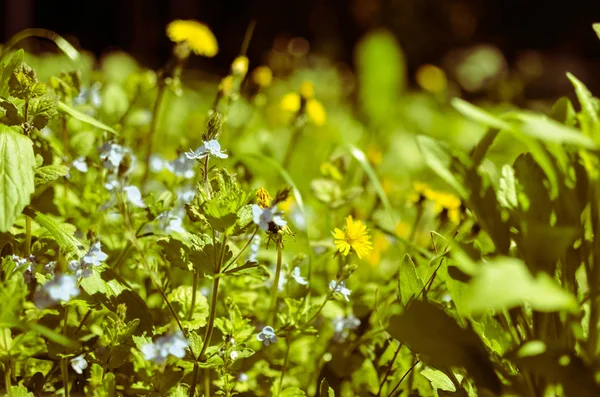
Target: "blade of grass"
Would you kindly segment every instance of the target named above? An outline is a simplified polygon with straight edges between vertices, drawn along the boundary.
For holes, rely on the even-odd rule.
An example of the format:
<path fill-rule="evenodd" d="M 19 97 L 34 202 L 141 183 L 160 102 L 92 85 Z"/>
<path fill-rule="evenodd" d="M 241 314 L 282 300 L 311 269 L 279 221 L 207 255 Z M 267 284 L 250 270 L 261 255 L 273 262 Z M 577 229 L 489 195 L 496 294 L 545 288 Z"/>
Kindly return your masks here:
<path fill-rule="evenodd" d="M 112 133 L 117 135 L 117 131 L 112 128 L 92 117 L 78 111 L 70 107 L 66 104 L 59 101 L 58 105 L 58 109 L 63 112 L 73 117 L 78 120 L 91 125 L 98 128 Z"/>
<path fill-rule="evenodd" d="M 50 30 L 38 28 L 32 28 L 20 31 L 11 37 L 6 44 L 0 55 L 0 61 L 5 57 L 16 44 L 25 39 L 33 37 L 44 38 L 48 39 L 54 42 L 61 51 L 70 59 L 75 62 L 79 61 L 81 57 L 79 51 L 60 35 Z"/>

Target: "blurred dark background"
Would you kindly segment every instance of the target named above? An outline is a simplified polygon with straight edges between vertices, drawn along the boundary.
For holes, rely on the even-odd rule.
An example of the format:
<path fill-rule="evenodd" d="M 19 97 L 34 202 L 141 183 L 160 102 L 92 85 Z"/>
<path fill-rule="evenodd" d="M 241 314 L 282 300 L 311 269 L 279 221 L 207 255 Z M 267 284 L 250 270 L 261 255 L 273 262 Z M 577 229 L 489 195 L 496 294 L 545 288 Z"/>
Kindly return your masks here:
<path fill-rule="evenodd" d="M 405 52 L 410 73 L 424 63 L 441 64 L 451 51 L 477 44 L 492 44 L 503 52 L 509 65 L 517 64 L 524 55 L 532 54 L 546 67 L 544 82 L 538 86 L 534 96 L 556 95 L 569 88 L 568 81 L 564 85 L 564 71 L 569 70 L 586 82 L 592 90 L 600 91 L 600 43 L 590 24 L 600 21 L 600 0 L 573 0 L 569 2 L 553 0 L 214 0 L 112 0 L 92 1 L 70 0 L 0 0 L 2 15 L 2 42 L 23 28 L 38 27 L 54 30 L 82 48 L 90 50 L 99 55 L 108 50 L 121 49 L 132 54 L 146 66 L 157 68 L 169 57 L 170 45 L 164 33 L 166 24 L 173 19 L 196 19 L 208 23 L 218 39 L 221 51 L 215 59 L 197 61 L 216 72 L 224 71 L 239 50 L 249 20 L 256 19 L 257 25 L 248 55 L 254 64 L 261 61 L 278 37 L 303 37 L 309 41 L 311 52 L 324 54 L 334 60 L 352 64 L 354 46 L 363 33 L 375 27 L 386 27 L 396 35 Z"/>

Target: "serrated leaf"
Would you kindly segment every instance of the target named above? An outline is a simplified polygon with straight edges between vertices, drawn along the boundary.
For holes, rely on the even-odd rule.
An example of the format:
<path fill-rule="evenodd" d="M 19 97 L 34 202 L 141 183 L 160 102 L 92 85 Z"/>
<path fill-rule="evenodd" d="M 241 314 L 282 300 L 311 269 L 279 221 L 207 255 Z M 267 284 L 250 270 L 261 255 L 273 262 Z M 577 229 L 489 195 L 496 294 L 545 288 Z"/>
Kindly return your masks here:
<path fill-rule="evenodd" d="M 574 86 L 577 97 L 581 107 L 580 121 L 582 126 L 583 131 L 590 135 L 595 142 L 599 142 L 600 138 L 598 135 L 600 133 L 599 128 L 600 120 L 598 115 L 599 109 L 598 103 L 589 90 L 580 80 L 570 73 L 566 73 L 568 78 Z"/>
<path fill-rule="evenodd" d="M 320 384 L 319 391 L 319 397 L 335 397 L 335 393 L 334 391 L 329 385 L 328 381 L 324 378 L 323 378 Z"/>
<path fill-rule="evenodd" d="M 166 237 L 168 238 L 158 240 L 157 243 L 162 249 L 163 253 L 170 264 L 184 270 L 191 271 L 193 270 L 193 266 L 190 260 L 191 248 L 180 241 L 171 237 Z"/>
<path fill-rule="evenodd" d="M 93 126 L 102 130 L 110 132 L 117 135 L 117 131 L 112 128 L 92 117 L 78 111 L 70 107 L 62 101 L 58 101 L 58 110 L 71 116 L 80 121 Z"/>
<path fill-rule="evenodd" d="M 63 252 L 67 255 L 67 258 L 79 258 L 85 254 L 83 246 L 74 236 L 71 232 L 67 232 L 66 229 L 47 216 L 42 214 L 39 212 L 30 208 L 25 208 L 24 213 L 30 217 L 47 230 L 52 235 Z"/>
<path fill-rule="evenodd" d="M 543 312 L 564 311 L 577 312 L 579 307 L 576 299 L 570 292 L 562 288 L 546 273 L 540 273 L 534 278 L 524 263 L 520 259 L 505 257 L 498 257 L 480 265 L 477 272 L 469 283 L 465 295 L 465 300 L 472 313 L 482 313 L 488 310 L 507 310 L 526 303 L 534 310 Z"/>
<path fill-rule="evenodd" d="M 416 299 L 423 288 L 424 284 L 422 280 L 418 277 L 414 263 L 410 255 L 406 254 L 400 264 L 398 285 L 400 290 L 400 294 L 403 305 L 407 305 L 410 300 Z"/>
<path fill-rule="evenodd" d="M 456 392 L 456 387 L 450 378 L 445 374 L 441 371 L 434 369 L 428 366 L 419 373 L 430 381 L 432 387 L 436 390 L 442 390 L 452 392 Z"/>
<path fill-rule="evenodd" d="M 34 397 L 34 394 L 28 391 L 28 389 L 23 385 L 19 385 L 15 386 L 11 386 L 10 388 L 10 392 L 8 394 L 8 396 L 13 397 Z"/>
<path fill-rule="evenodd" d="M 29 116 L 27 116 L 31 118 L 31 123 L 39 130 L 43 129 L 48 123 L 51 118 L 56 115 L 57 111 L 58 98 L 49 96 L 40 96 L 42 97 L 31 99 L 29 106 Z"/>
<path fill-rule="evenodd" d="M 22 48 L 14 53 L 10 59 L 3 68 L 0 77 L 0 98 L 7 98 L 9 94 L 9 87 L 8 82 L 14 71 L 16 67 L 23 63 L 24 53 Z"/>
<path fill-rule="evenodd" d="M 20 63 L 13 71 L 8 81 L 9 89 L 9 94 L 14 97 L 22 99 L 29 99 L 32 93 L 32 90 L 35 89 L 37 82 L 37 76 L 34 70 L 30 66 L 25 63 Z"/>
<path fill-rule="evenodd" d="M 38 186 L 49 182 L 54 181 L 64 176 L 68 173 L 69 169 L 68 167 L 61 165 L 48 165 L 36 169 L 35 174 L 35 185 Z"/>
<path fill-rule="evenodd" d="M 35 158 L 31 140 L 18 132 L 18 128 L 0 124 L 0 232 L 7 232 L 14 222 L 15 218 L 21 213 L 25 206 L 29 204 L 31 195 L 35 190 L 34 181 Z"/>
<path fill-rule="evenodd" d="M 206 297 L 198 291 L 196 291 L 196 300 L 193 313 L 190 317 L 191 304 L 194 292 L 192 286 L 179 286 L 171 291 L 168 296 L 168 298 L 178 312 L 178 316 L 181 320 L 183 327 L 191 329 L 197 329 L 205 326 L 206 325 L 209 312 L 209 306 Z"/>

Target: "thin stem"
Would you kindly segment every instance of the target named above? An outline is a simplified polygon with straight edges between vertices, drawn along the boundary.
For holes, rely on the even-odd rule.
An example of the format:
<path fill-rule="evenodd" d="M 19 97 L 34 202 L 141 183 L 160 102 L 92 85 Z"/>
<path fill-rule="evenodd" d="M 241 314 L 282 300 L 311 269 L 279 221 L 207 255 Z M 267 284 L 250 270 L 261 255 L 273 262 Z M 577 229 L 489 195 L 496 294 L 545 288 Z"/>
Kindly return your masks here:
<path fill-rule="evenodd" d="M 223 270 L 223 272 L 226 272 L 232 265 L 236 263 L 236 262 L 239 258 L 245 251 L 252 242 L 257 233 L 258 233 L 259 227 L 257 226 L 254 232 L 250 238 L 245 245 L 232 260 L 231 259 L 229 263 Z"/>
<path fill-rule="evenodd" d="M 384 386 L 387 380 L 391 373 L 396 359 L 403 345 L 400 343 L 394 354 L 394 355 L 392 359 L 388 365 L 388 368 L 385 375 L 380 384 L 379 391 L 378 389 L 377 397 L 380 397 Z"/>
<path fill-rule="evenodd" d="M 282 389 L 282 384 L 285 372 L 286 372 L 288 363 L 290 348 L 292 343 L 289 339 L 289 337 L 285 339 L 287 339 L 287 345 L 285 354 L 284 359 L 284 363 L 281 371 L 278 388 L 277 396 L 279 397 Z"/>
<path fill-rule="evenodd" d="M 195 362 L 194 365 L 193 370 L 192 383 L 189 390 L 189 397 L 195 397 L 195 389 L 196 389 L 199 367 L 197 362 Z"/>
<path fill-rule="evenodd" d="M 64 390 L 65 390 L 64 395 L 65 397 L 69 397 L 69 393 L 70 393 L 69 389 L 68 370 L 68 359 L 63 357 L 62 362 L 62 371 Z M 65 337 L 68 337 L 68 307 L 69 306 L 65 305 L 64 318 L 64 324 L 63 333 Z"/>
<path fill-rule="evenodd" d="M 276 245 L 277 249 L 277 258 L 275 278 L 272 285 L 271 290 L 271 305 L 269 313 L 269 319 L 268 324 L 272 325 L 274 320 L 277 303 L 278 292 L 279 282 L 281 274 L 282 258 L 282 245 L 281 241 L 277 241 Z"/>
<path fill-rule="evenodd" d="M 9 360 L 5 365 L 5 369 L 4 373 L 5 379 L 5 384 L 7 395 L 8 397 L 12 397 L 11 384 L 11 365 Z"/>
<path fill-rule="evenodd" d="M 25 247 L 25 258 L 29 258 L 31 251 L 31 218 L 27 217 L 26 216 L 25 223 L 26 228 Z"/>
<path fill-rule="evenodd" d="M 191 321 L 194 313 L 197 296 L 198 276 L 198 272 L 194 269 L 193 278 L 192 301 L 190 310 L 188 314 L 188 321 Z"/>
<path fill-rule="evenodd" d="M 158 117 L 160 110 L 160 106 L 164 97 L 165 92 L 166 84 L 163 80 L 159 80 L 158 87 L 157 96 L 153 107 L 152 116 L 149 133 L 147 137 L 148 141 L 145 158 L 145 169 L 144 174 L 142 180 L 142 184 L 146 181 L 149 175 L 150 167 L 150 158 L 152 153 L 154 136 L 156 132 L 158 121 Z"/>
<path fill-rule="evenodd" d="M 403 381 L 411 372 L 414 368 L 420 361 L 421 360 L 416 360 L 414 364 L 409 368 L 396 385 L 388 395 L 388 397 L 391 397 L 395 392 Z"/>
<path fill-rule="evenodd" d="M 282 166 L 286 170 L 288 166 L 291 159 L 292 154 L 295 147 L 298 143 L 302 130 L 302 123 L 301 123 L 295 127 L 293 132 L 284 157 L 283 159 Z"/>

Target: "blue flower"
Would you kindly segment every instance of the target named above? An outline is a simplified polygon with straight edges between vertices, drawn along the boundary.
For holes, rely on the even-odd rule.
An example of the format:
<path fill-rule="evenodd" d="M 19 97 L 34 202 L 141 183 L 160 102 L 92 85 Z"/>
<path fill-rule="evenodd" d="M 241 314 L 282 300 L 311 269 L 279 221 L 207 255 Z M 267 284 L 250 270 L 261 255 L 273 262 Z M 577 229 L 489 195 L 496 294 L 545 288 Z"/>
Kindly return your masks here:
<path fill-rule="evenodd" d="M 84 354 L 82 354 L 70 360 L 71 366 L 76 373 L 81 375 L 83 372 L 88 366 L 88 364 L 84 357 Z"/>
<path fill-rule="evenodd" d="M 190 344 L 179 329 L 175 333 L 158 338 L 154 343 L 147 344 L 141 347 L 141 350 L 146 360 L 152 361 L 158 364 L 163 364 L 169 355 L 179 358 L 183 358 L 185 355 L 185 350 Z"/>
<path fill-rule="evenodd" d="M 346 301 L 349 301 L 349 295 L 351 294 L 351 290 L 350 290 L 345 287 L 345 283 L 342 281 L 337 282 L 334 280 L 332 280 L 329 285 L 330 290 L 332 290 L 334 294 L 335 293 L 340 293 L 344 297 Z"/>
<path fill-rule="evenodd" d="M 90 264 L 94 266 L 98 266 L 108 258 L 108 255 L 101 250 L 101 243 L 96 241 L 90 248 L 87 254 L 81 259 L 84 264 Z"/>
<path fill-rule="evenodd" d="M 80 292 L 77 283 L 77 279 L 74 275 L 61 274 L 61 275 L 43 285 L 40 290 L 37 291 L 34 297 L 35 305 L 39 308 L 45 308 L 59 302 L 69 302 L 73 297 L 78 296 Z"/>
<path fill-rule="evenodd" d="M 221 147 L 218 141 L 213 139 L 209 141 L 204 141 L 204 144 L 195 151 L 190 151 L 185 154 L 187 158 L 193 160 L 197 159 L 201 159 L 209 155 L 215 157 L 223 159 L 227 158 L 228 156 L 225 152 L 221 150 Z"/>
<path fill-rule="evenodd" d="M 259 236 L 255 235 L 252 240 L 250 247 L 250 252 L 247 261 L 252 262 L 258 262 L 258 254 L 260 247 L 261 241 Z"/>
<path fill-rule="evenodd" d="M 261 341 L 266 346 L 267 346 L 272 343 L 276 343 L 278 339 L 276 335 L 275 334 L 274 329 L 270 326 L 265 326 L 261 332 L 257 335 L 257 340 Z"/>
<path fill-rule="evenodd" d="M 334 340 L 341 343 L 349 336 L 350 331 L 358 328 L 361 323 L 359 319 L 354 316 L 354 314 L 350 314 L 348 317 L 338 316 L 332 321 L 335 333 L 334 336 Z"/>
<path fill-rule="evenodd" d="M 300 268 L 297 266 L 296 266 L 293 271 L 292 276 L 297 283 L 303 285 L 307 285 L 308 283 L 308 282 L 305 278 L 300 275 Z"/>
<path fill-rule="evenodd" d="M 276 225 L 280 227 L 286 226 L 287 222 L 283 219 L 280 212 L 278 212 L 276 207 L 261 208 L 259 205 L 253 203 L 252 208 L 253 220 L 255 224 L 259 226 L 262 230 L 267 231 L 269 230 L 269 225 L 272 221 Z"/>
<path fill-rule="evenodd" d="M 129 201 L 135 206 L 141 208 L 145 208 L 146 206 L 143 200 L 142 201 L 142 196 L 140 191 L 138 187 L 134 186 L 130 185 L 132 186 L 125 186 L 123 189 Z"/>

